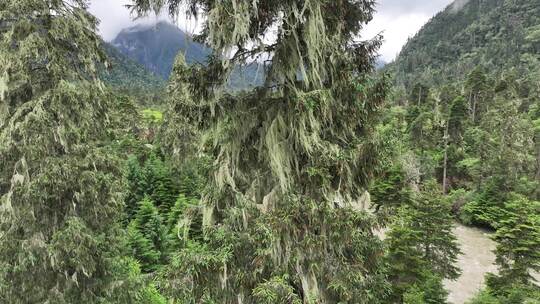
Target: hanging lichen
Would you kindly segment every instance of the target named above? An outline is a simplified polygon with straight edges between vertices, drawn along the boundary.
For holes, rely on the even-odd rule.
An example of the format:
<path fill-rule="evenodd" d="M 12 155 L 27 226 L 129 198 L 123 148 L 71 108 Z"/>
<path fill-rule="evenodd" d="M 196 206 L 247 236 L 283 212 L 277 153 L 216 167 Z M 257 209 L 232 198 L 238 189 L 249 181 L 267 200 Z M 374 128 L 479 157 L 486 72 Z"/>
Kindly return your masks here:
<path fill-rule="evenodd" d="M 101 58 L 100 40 L 96 32 L 97 20 L 86 11 L 87 1 L 80 0 L 60 1 L 36 0 L 1 0 L 0 5 L 0 299 L 4 303 L 129 303 L 137 299 L 141 284 L 133 274 L 137 268 L 120 258 L 120 236 L 117 224 L 122 206 L 120 171 L 111 151 L 107 148 L 108 134 L 105 130 L 111 127 L 109 115 L 110 99 L 95 76 L 95 65 Z"/>
<path fill-rule="evenodd" d="M 379 303 L 384 296 L 386 283 L 380 259 L 382 246 L 373 232 L 374 220 L 359 202 L 365 201 L 365 191 L 378 166 L 378 154 L 381 144 L 375 133 L 379 109 L 386 95 L 386 80 L 372 78 L 374 54 L 381 40 L 361 41 L 357 39 L 361 29 L 372 17 L 374 1 L 268 0 L 181 1 L 168 1 L 169 11 L 175 15 L 180 4 L 188 5 L 192 14 L 206 17 L 200 39 L 216 51 L 206 67 L 199 66 L 188 68 L 179 57 L 170 82 L 171 106 L 165 129 L 164 146 L 173 156 L 188 155 L 193 147 L 214 159 L 209 185 L 203 197 L 204 241 L 196 247 L 182 250 L 173 264 L 164 274 L 165 283 L 189 280 L 189 287 L 166 283 L 163 292 L 185 304 L 212 301 L 218 303 L 265 303 L 261 295 L 287 296 L 283 303 L 295 303 L 296 298 L 305 303 Z M 228 95 L 224 89 L 229 75 L 234 67 L 270 58 L 264 65 L 266 78 L 265 86 L 236 95 Z M 133 11 L 143 15 L 152 7 L 163 7 L 163 1 L 134 0 Z"/>

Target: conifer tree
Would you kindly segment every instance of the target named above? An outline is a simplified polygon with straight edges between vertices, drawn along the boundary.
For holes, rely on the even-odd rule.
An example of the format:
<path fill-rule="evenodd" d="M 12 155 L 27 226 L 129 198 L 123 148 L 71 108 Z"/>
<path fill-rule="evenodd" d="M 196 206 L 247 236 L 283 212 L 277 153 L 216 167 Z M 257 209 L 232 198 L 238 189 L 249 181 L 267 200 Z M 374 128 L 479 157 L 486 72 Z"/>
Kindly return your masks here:
<path fill-rule="evenodd" d="M 390 280 L 393 284 L 392 300 L 403 303 L 406 294 L 414 291 L 415 287 L 421 289 L 426 303 L 439 303 L 435 299 L 446 298 L 446 293 L 442 285 L 442 279 L 455 279 L 459 277 L 460 271 L 455 265 L 457 257 L 460 252 L 456 238 L 452 232 L 453 222 L 450 207 L 443 199 L 432 182 L 424 186 L 423 192 L 418 193 L 411 204 L 402 207 L 395 220 L 388 235 L 388 255 L 387 260 L 390 267 Z"/>
<path fill-rule="evenodd" d="M 202 234 L 202 223 L 199 216 L 197 216 L 200 211 L 200 205 L 198 199 L 189 198 L 182 194 L 178 198 L 175 204 L 167 216 L 167 226 L 172 238 L 172 246 L 176 246 L 176 248 L 180 248 L 179 245 L 188 241 L 200 241 Z M 184 222 L 187 218 L 188 222 Z"/>
<path fill-rule="evenodd" d="M 505 207 L 505 213 L 503 218 L 499 223 L 499 227 L 493 239 L 498 243 L 495 251 L 496 257 L 496 262 L 499 268 L 499 274 L 488 276 L 488 285 L 494 294 L 507 294 L 509 289 L 515 286 L 534 287 L 535 280 L 532 276 L 532 271 L 540 271 L 540 202 L 528 200 L 525 196 L 515 194 L 511 201 Z"/>
<path fill-rule="evenodd" d="M 529 197 L 533 196 L 539 180 L 535 180 L 535 141 L 534 123 L 527 113 L 523 113 L 519 110 L 523 105 L 523 99 L 519 97 L 519 81 L 513 80 L 510 74 L 502 80 L 492 101 L 490 109 L 484 113 L 475 134 L 468 144 L 470 153 L 475 153 L 481 162 L 476 175 L 477 192 L 474 201 L 466 205 L 464 210 L 466 215 L 471 217 L 474 223 L 492 227 L 497 229 L 499 223 L 504 217 L 505 203 L 511 199 L 510 193 L 516 192 Z"/>
<path fill-rule="evenodd" d="M 3 0 L 0 4 L 0 299 L 7 303 L 76 303 L 129 302 L 135 299 L 141 286 L 139 277 L 130 274 L 129 261 L 123 259 L 123 242 L 119 236 L 117 223 L 122 207 L 122 199 L 119 195 L 119 172 L 117 164 L 106 147 L 107 135 L 103 130 L 109 126 L 109 102 L 101 84 L 95 77 L 95 63 L 102 61 L 102 52 L 99 48 L 100 40 L 96 33 L 96 19 L 86 11 L 87 1 Z"/>
<path fill-rule="evenodd" d="M 461 141 L 463 135 L 467 120 L 467 111 L 466 100 L 460 96 L 453 100 L 450 110 L 448 122 L 448 133 L 453 144 L 459 144 Z"/>
<path fill-rule="evenodd" d="M 414 105 L 418 107 L 422 107 L 425 106 L 428 101 L 430 93 L 430 88 L 424 84 L 422 83 L 417 83 L 413 88 L 411 91 L 409 98 L 409 104 Z"/>
<path fill-rule="evenodd" d="M 147 189 L 146 181 L 144 177 L 143 169 L 139 163 L 138 158 L 134 156 L 130 156 L 127 161 L 126 168 L 125 177 L 127 184 L 126 194 L 125 201 L 125 211 L 128 220 L 131 220 L 136 214 L 139 202 L 142 201 L 146 193 Z"/>
<path fill-rule="evenodd" d="M 259 291 L 282 278 L 278 287 L 291 299 L 297 298 L 304 303 L 380 303 L 387 289 L 381 257 L 383 247 L 373 232 L 374 219 L 359 202 L 378 166 L 377 152 L 381 145 L 375 133 L 379 109 L 386 95 L 387 81 L 372 78 L 374 52 L 380 44 L 380 39 L 362 42 L 357 39 L 363 26 L 373 18 L 374 2 L 370 0 L 325 1 L 321 0 L 303 1 L 238 1 L 186 1 L 167 1 L 169 11 L 174 15 L 182 4 L 187 4 L 192 14 L 202 14 L 205 18 L 201 39 L 216 51 L 206 66 L 187 68 L 180 59 L 173 72 L 179 75 L 171 84 L 182 96 L 176 103 L 173 115 L 196 127 L 195 138 L 201 138 L 200 148 L 213 160 L 209 183 L 202 198 L 205 241 L 180 251 L 165 273 L 163 287 L 167 295 L 186 303 L 208 302 L 223 303 L 259 303 Z M 232 70 L 248 64 L 251 59 L 268 57 L 272 57 L 265 66 L 266 81 L 264 85 L 245 94 L 231 95 L 224 93 L 226 81 Z M 162 10 L 164 1 L 134 0 L 133 10 L 140 14 Z M 180 123 L 172 125 L 178 136 L 187 135 Z M 277 33 L 272 42 L 261 38 L 271 30 Z M 181 155 L 183 141 L 175 140 L 179 145 L 171 149 Z"/>
<path fill-rule="evenodd" d="M 168 167 L 166 162 L 161 159 L 155 152 L 151 152 L 143 162 L 142 165 L 137 157 L 133 156 L 128 159 L 125 176 L 127 181 L 126 210 L 129 221 L 133 218 L 137 212 L 140 202 L 147 196 L 160 210 L 164 214 L 168 213 L 173 206 L 179 192 L 178 186 L 172 181 L 172 170 Z"/>
<path fill-rule="evenodd" d="M 140 262 L 142 270 L 146 272 L 151 272 L 156 270 L 166 263 L 168 254 L 168 241 L 167 228 L 158 210 L 149 198 L 145 197 L 139 204 L 139 207 L 135 217 L 128 226 L 129 243 L 133 251 L 133 256 Z"/>
<path fill-rule="evenodd" d="M 153 152 L 146 161 L 144 166 L 143 175 L 146 187 L 145 194 L 150 196 L 150 198 L 160 210 L 167 212 L 173 205 L 178 195 L 178 191 L 172 180 L 170 169 L 160 157 Z"/>
<path fill-rule="evenodd" d="M 404 169 L 399 165 L 394 165 L 374 180 L 374 181 L 369 190 L 371 201 L 375 208 L 375 212 L 384 224 L 400 207 L 411 203 L 412 197 L 412 193 Z"/>
<path fill-rule="evenodd" d="M 487 76 L 481 66 L 477 66 L 476 68 L 471 71 L 466 80 L 465 85 L 466 90 L 469 101 L 469 111 L 472 123 L 474 124 L 479 120 L 479 115 L 485 110 L 487 105 L 485 103 L 488 97 L 488 93 L 489 86 Z"/>

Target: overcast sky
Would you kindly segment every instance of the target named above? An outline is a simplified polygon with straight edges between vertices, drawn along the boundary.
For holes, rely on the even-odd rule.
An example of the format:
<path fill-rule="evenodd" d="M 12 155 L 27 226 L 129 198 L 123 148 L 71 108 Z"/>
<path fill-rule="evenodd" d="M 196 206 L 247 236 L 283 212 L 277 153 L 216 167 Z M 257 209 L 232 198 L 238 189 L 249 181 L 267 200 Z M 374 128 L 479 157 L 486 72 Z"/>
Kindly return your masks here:
<path fill-rule="evenodd" d="M 377 13 L 374 19 L 368 26 L 365 32 L 365 38 L 371 38 L 381 31 L 385 39 L 385 42 L 380 51 L 380 55 L 385 61 L 389 61 L 393 60 L 409 37 L 413 36 L 430 18 L 450 4 L 453 0 L 380 0 L 377 9 Z M 91 0 L 91 6 L 90 11 L 101 20 L 100 28 L 100 32 L 105 40 L 110 41 L 119 33 L 121 29 L 131 26 L 135 23 L 150 23 L 154 22 L 158 19 L 166 19 L 166 17 L 151 17 L 144 20 L 132 21 L 129 12 L 123 5 L 129 4 L 131 0 Z M 185 20 L 185 18 L 180 18 L 177 23 L 181 28 L 191 33 L 195 32 L 197 28 L 197 23 L 192 20 Z"/>

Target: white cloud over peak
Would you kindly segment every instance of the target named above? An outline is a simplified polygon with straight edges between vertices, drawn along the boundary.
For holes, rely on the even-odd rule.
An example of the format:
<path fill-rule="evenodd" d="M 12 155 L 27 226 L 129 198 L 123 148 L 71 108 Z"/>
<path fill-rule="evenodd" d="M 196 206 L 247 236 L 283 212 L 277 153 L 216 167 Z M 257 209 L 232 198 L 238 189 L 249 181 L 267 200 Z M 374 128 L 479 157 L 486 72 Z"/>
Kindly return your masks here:
<path fill-rule="evenodd" d="M 408 39 L 416 34 L 421 28 L 425 24 L 436 14 L 452 3 L 452 0 L 380 0 L 376 6 L 377 11 L 372 22 L 368 24 L 363 34 L 363 39 L 370 39 L 379 33 L 383 33 L 384 42 L 379 52 L 383 60 L 389 62 L 395 59 Z"/>
<path fill-rule="evenodd" d="M 377 11 L 372 22 L 366 28 L 363 35 L 363 39 L 369 39 L 373 37 L 378 33 L 382 33 L 385 41 L 380 51 L 381 58 L 388 62 L 393 60 L 406 42 L 408 38 L 414 36 L 427 21 L 438 12 L 442 10 L 447 6 L 452 3 L 452 0 L 380 0 L 377 5 Z M 129 11 L 124 5 L 131 4 L 131 0 L 91 0 L 90 12 L 97 16 L 101 21 L 99 28 L 103 38 L 108 41 L 113 40 L 122 29 L 138 24 L 150 24 L 160 20 L 171 20 L 165 15 L 149 17 L 133 21 Z M 177 24 L 188 33 L 195 33 L 200 28 L 200 24 L 195 21 L 180 17 Z M 457 0 L 459 6 L 469 0 Z"/>

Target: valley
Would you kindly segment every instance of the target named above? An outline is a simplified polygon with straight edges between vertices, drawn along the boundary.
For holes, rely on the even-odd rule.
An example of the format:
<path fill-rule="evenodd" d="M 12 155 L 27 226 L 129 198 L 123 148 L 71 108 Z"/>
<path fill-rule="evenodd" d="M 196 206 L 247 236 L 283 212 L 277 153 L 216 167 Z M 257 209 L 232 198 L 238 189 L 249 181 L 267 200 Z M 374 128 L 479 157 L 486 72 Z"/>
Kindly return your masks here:
<path fill-rule="evenodd" d="M 435 0 L 431 1 L 311 0 L 123 0 L 0 0 L 0 302 L 18 304 L 180 304 L 538 304 L 540 295 L 540 0 Z M 394 30 L 368 36 L 370 25 Z M 199 30 L 195 36 L 182 29 L 192 22 Z M 399 54 L 389 59 L 390 47 Z"/>

